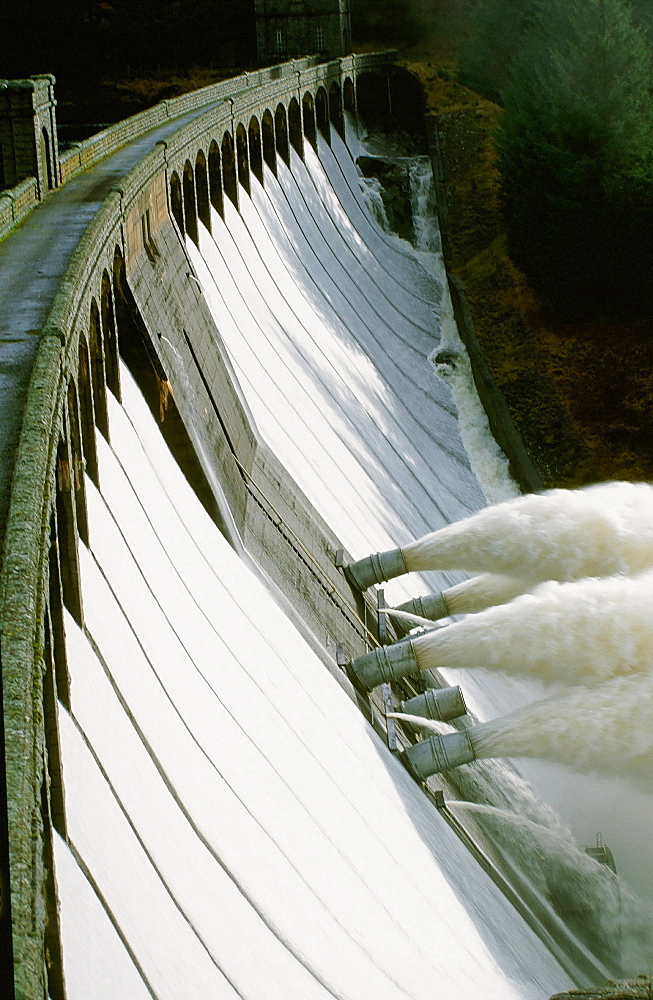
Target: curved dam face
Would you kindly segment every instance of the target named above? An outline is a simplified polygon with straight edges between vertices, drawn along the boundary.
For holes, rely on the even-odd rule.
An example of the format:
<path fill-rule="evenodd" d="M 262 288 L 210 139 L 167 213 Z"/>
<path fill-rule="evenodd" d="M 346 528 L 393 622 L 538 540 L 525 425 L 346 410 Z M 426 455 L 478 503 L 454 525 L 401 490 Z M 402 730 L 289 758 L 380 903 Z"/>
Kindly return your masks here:
<path fill-rule="evenodd" d="M 374 998 L 540 1000 L 574 984 L 568 971 L 502 892 L 371 726 L 336 660 L 359 655 L 376 642 L 374 609 L 350 588 L 335 559 L 393 547 L 478 509 L 485 500 L 463 447 L 452 396 L 427 359 L 451 328 L 447 283 L 435 253 L 425 258 L 378 227 L 366 206 L 341 113 L 324 113 L 320 73 L 355 74 L 355 63 L 280 72 L 289 93 L 236 80 L 230 109 L 222 96 L 186 114 L 179 131 L 149 132 L 125 182 L 110 194 L 91 241 L 81 244 L 47 320 L 27 399 L 5 543 L 3 637 L 13 936 L 18 996 L 98 1000 L 127 998 Z M 388 587 L 388 604 L 454 581 L 445 573 L 426 579 L 403 578 Z M 316 103 L 291 97 L 295 72 L 315 94 Z M 241 84 L 249 131 L 235 128 Z M 335 74 L 325 88 L 334 102 L 339 94 Z"/>
<path fill-rule="evenodd" d="M 66 638 L 70 676 L 70 708 L 59 713 L 68 839 L 56 838 L 55 851 L 65 974 L 69 997 L 157 996 L 334 997 L 474 997 L 480 990 L 494 997 L 543 997 L 569 980 L 368 726 L 362 715 L 260 582 L 218 532 L 172 460 L 137 389 L 123 371 L 123 408 L 110 401 L 111 446 L 100 441 L 100 492 L 89 482 L 89 547 L 79 549 L 85 630 L 66 615 Z"/>
<path fill-rule="evenodd" d="M 543 997 L 569 980 L 373 733 L 353 703 L 260 580 L 216 528 L 172 460 L 133 381 L 122 369 L 122 407 L 110 398 L 109 442 L 98 439 L 99 491 L 88 481 L 89 547 L 79 546 L 85 631 L 65 618 L 72 699 L 59 716 L 69 842 L 56 842 L 64 963 L 70 997 L 131 995 L 257 997 L 466 997 Z M 240 194 L 240 212 L 226 201 L 224 218 L 212 212 L 212 235 L 200 224 L 199 249 L 188 237 L 185 246 L 220 336 L 210 348 L 226 355 L 260 450 L 275 457 L 287 482 L 351 553 L 386 546 L 460 515 L 482 501 L 458 439 L 451 403 L 426 364 L 446 305 L 442 281 L 424 270 L 407 248 L 396 247 L 372 224 L 357 193 L 356 171 L 344 145 L 334 137 L 334 149 L 320 142 L 320 158 L 306 143 L 305 162 L 297 156 Z M 169 329 L 161 339 L 161 356 L 174 395 L 176 382 L 194 392 L 182 351 L 189 344 L 205 375 L 210 351 L 196 345 L 191 321 L 176 343 Z M 328 648 L 325 630 L 324 625 L 314 640 Z"/>

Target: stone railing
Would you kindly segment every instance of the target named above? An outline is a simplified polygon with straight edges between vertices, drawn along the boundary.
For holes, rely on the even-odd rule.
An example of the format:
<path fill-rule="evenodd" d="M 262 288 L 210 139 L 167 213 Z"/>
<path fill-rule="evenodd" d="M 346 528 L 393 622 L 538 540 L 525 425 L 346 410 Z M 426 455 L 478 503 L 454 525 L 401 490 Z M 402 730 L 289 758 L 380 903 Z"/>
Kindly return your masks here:
<path fill-rule="evenodd" d="M 39 202 L 38 181 L 34 178 L 27 178 L 13 188 L 0 192 L 0 239 L 24 218 Z"/>
<path fill-rule="evenodd" d="M 267 84 L 273 83 L 278 87 L 280 81 L 296 81 L 299 73 L 301 85 L 309 85 L 314 77 L 326 77 L 336 69 L 341 74 L 351 73 L 353 77 L 360 72 L 382 67 L 396 58 L 396 51 L 390 50 L 386 52 L 347 56 L 332 63 L 320 63 L 316 57 L 305 57 L 267 68 L 248 72 L 162 102 L 111 126 L 72 147 L 59 157 L 58 182 L 63 184 L 80 172 L 94 165 L 126 144 L 136 139 L 169 120 L 245 93 L 252 95 Z M 17 186 L 0 194 L 0 240 L 38 204 L 39 198 L 36 180 L 28 179 Z"/>

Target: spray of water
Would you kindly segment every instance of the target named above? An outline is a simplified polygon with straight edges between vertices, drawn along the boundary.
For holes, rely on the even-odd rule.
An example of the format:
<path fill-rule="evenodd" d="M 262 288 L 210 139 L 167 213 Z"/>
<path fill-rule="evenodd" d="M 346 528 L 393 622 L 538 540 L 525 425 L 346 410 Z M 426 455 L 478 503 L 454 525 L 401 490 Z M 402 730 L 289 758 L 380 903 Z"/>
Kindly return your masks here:
<path fill-rule="evenodd" d="M 653 791 L 653 678 L 648 672 L 614 679 L 596 687 L 580 688 L 531 703 L 502 717 L 470 727 L 468 731 L 476 758 L 509 757 L 535 757 L 560 763 L 581 771 L 625 776 L 647 792 Z M 444 731 L 442 723 L 415 716 L 392 713 L 392 715 L 426 731 L 440 733 Z"/>
<path fill-rule="evenodd" d="M 470 358 L 458 334 L 448 293 L 441 325 L 441 343 L 429 356 L 429 360 L 434 366 L 437 375 L 448 383 L 457 409 L 459 432 L 475 475 L 489 504 L 495 504 L 519 496 L 519 489 L 510 474 L 508 459 L 493 438 L 486 413 L 477 394 Z"/>
<path fill-rule="evenodd" d="M 500 850 L 503 862 L 518 867 L 520 879 L 526 878 L 543 900 L 547 900 L 579 937 L 586 942 L 595 953 L 625 974 L 639 972 L 649 967 L 653 956 L 653 916 L 649 907 L 636 897 L 619 875 L 578 849 L 570 832 L 564 827 L 550 828 L 513 812 L 482 804 L 449 800 L 447 804 L 453 814 L 470 813 L 491 836 L 494 847 Z"/>
<path fill-rule="evenodd" d="M 437 254 L 442 250 L 440 235 L 437 223 L 437 211 L 431 162 L 427 156 L 419 156 L 410 159 L 408 166 L 409 188 L 414 238 L 414 245 L 418 251 Z"/>
<path fill-rule="evenodd" d="M 492 607 L 445 627 L 429 631 L 411 640 L 420 669 L 480 667 L 489 670 L 535 677 L 549 683 L 583 684 L 595 685 L 616 676 L 650 672 L 650 652 L 653 647 L 653 570 L 633 577 L 592 578 L 565 583 L 549 581 L 507 603 Z"/>
<path fill-rule="evenodd" d="M 369 213 L 383 231 L 390 232 L 390 226 L 385 207 L 382 194 L 383 188 L 379 180 L 375 177 L 365 177 L 361 176 L 358 180 L 365 204 Z"/>
<path fill-rule="evenodd" d="M 478 575 L 443 592 L 446 615 L 466 614 L 506 602 L 548 580 L 569 581 L 586 577 L 636 573 L 653 566 L 653 487 L 643 483 L 612 482 L 575 491 L 561 490 L 516 497 L 482 510 L 474 515 L 423 537 L 403 548 L 394 565 L 413 571 L 441 569 L 485 570 Z M 498 475 L 493 481 L 500 485 Z"/>
<path fill-rule="evenodd" d="M 519 490 L 509 474 L 508 460 L 493 438 L 485 412 L 478 396 L 467 351 L 459 337 L 446 280 L 443 284 L 442 311 L 435 316 L 434 327 L 440 331 L 440 345 L 429 357 L 439 375 L 448 381 L 457 410 L 460 435 L 474 472 L 488 503 L 493 504 L 518 495 Z M 413 254 L 427 271 L 441 284 L 444 272 L 441 240 L 431 162 L 428 156 L 392 158 L 401 162 L 407 178 L 413 231 L 412 244 L 407 244 L 394 233 L 394 238 Z M 383 187 L 377 178 L 359 177 L 359 182 L 368 211 L 385 232 L 391 232 L 383 198 Z M 357 136 L 351 140 L 347 140 L 356 153 L 377 153 L 367 137 L 363 143 Z M 449 349 L 456 360 L 455 364 L 442 367 L 437 362 L 438 352 Z M 390 150 L 384 149 L 381 155 L 387 155 Z"/>
<path fill-rule="evenodd" d="M 550 843 L 555 849 L 574 854 L 578 853 L 574 840 L 569 830 L 562 826 L 552 829 L 527 817 L 493 806 L 481 803 L 453 800 L 449 800 L 446 805 L 453 813 L 467 812 L 485 820 L 495 820 L 497 824 L 507 824 L 524 830 L 529 833 L 537 840 L 542 840 L 546 843 Z"/>
<path fill-rule="evenodd" d="M 516 576 L 527 581 L 572 580 L 590 576 L 604 576 L 622 572 L 636 573 L 653 565 L 653 487 L 644 483 L 610 482 L 578 490 L 555 490 L 518 497 L 484 509 L 474 515 L 413 542 L 402 550 L 408 571 L 454 569 Z"/>
<path fill-rule="evenodd" d="M 445 590 L 443 594 L 446 607 L 450 615 L 456 615 L 476 612 L 497 604 L 504 603 L 529 590 L 531 582 L 520 577 L 489 573 L 481 574 Z"/>
<path fill-rule="evenodd" d="M 388 615 L 395 618 L 408 622 L 412 625 L 433 628 L 434 622 L 427 618 L 408 612 L 396 609 L 386 608 L 380 608 L 379 613 Z"/>
<path fill-rule="evenodd" d="M 473 748 L 478 757 L 511 756 L 533 756 L 563 763 L 581 771 L 592 771 L 624 775 L 649 792 L 653 789 L 653 678 L 647 673 L 617 678 L 598 687 L 574 689 L 567 694 L 535 702 L 498 719 L 477 725 L 470 730 Z"/>

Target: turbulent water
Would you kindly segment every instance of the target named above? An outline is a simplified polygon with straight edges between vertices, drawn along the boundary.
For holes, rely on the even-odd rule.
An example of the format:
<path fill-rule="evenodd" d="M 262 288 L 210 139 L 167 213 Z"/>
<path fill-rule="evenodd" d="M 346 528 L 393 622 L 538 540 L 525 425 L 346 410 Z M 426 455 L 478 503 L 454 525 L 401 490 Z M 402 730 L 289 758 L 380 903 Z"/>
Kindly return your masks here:
<path fill-rule="evenodd" d="M 510 574 L 526 580 L 572 580 L 585 577 L 639 572 L 653 566 L 653 487 L 643 483 L 612 482 L 577 490 L 555 490 L 519 497 L 509 502 L 488 507 L 469 518 L 416 541 L 404 547 L 404 559 L 409 570 L 457 567 L 470 571 Z"/>
<path fill-rule="evenodd" d="M 417 250 L 429 253 L 441 253 L 442 248 L 439 228 L 436 223 L 437 211 L 431 163 L 429 158 L 425 156 L 416 156 L 409 161 L 408 171 L 410 198 L 414 238 L 414 244 Z"/>
<path fill-rule="evenodd" d="M 629 775 L 647 790 L 653 789 L 653 680 L 650 667 L 650 651 L 653 646 L 653 570 L 641 572 L 653 556 L 653 489 L 645 484 L 611 483 L 579 491 L 552 491 L 547 494 L 522 497 L 486 510 L 404 548 L 404 560 L 410 569 L 440 566 L 490 570 L 502 575 L 481 576 L 454 589 L 452 603 L 458 611 L 477 611 L 459 622 L 415 636 L 411 642 L 421 669 L 481 667 L 485 670 L 524 675 L 546 683 L 567 685 L 577 690 L 531 704 L 474 728 L 470 733 L 477 756 L 533 756 L 568 764 L 579 769 Z M 551 579 L 537 585 L 537 576 Z M 633 720 L 626 728 L 620 720 Z"/>
<path fill-rule="evenodd" d="M 509 810 L 471 802 L 449 800 L 447 804 L 452 813 L 463 820 L 470 814 L 490 836 L 493 847 L 501 852 L 502 863 L 518 872 L 518 880 L 524 878 L 543 902 L 560 915 L 583 942 L 614 967 L 625 971 L 644 970 L 650 967 L 653 950 L 653 910 L 636 897 L 625 882 L 611 868 L 578 849 L 569 830 L 560 824 L 546 825 Z"/>
<path fill-rule="evenodd" d="M 443 288 L 444 307 L 442 313 L 433 319 L 439 330 L 439 346 L 428 356 L 436 372 L 450 387 L 458 413 L 458 429 L 473 469 L 488 503 L 495 503 L 517 495 L 519 491 L 509 473 L 508 460 L 493 438 L 486 414 L 477 394 L 468 353 L 458 334 L 448 287 Z M 429 157 L 417 155 L 398 160 L 404 166 L 409 195 L 414 250 L 424 267 L 438 275 L 443 274 L 442 245 L 438 222 L 432 166 Z M 384 231 L 391 232 L 383 198 L 383 187 L 379 179 L 360 177 L 359 182 L 367 209 Z M 445 364 L 439 363 L 438 356 L 444 349 L 450 361 Z M 362 144 L 359 151 L 366 152 L 366 145 Z"/>
<path fill-rule="evenodd" d="M 367 178 L 361 177 L 359 181 L 364 200 L 370 214 L 384 231 L 389 232 L 390 226 L 383 198 L 383 189 L 379 180 L 374 177 Z"/>

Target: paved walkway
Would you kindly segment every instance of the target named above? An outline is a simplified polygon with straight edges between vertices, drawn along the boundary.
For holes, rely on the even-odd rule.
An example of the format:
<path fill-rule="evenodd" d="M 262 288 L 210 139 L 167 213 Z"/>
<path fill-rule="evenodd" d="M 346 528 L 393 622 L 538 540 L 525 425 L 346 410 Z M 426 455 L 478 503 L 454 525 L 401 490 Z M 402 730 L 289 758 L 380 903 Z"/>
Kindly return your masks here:
<path fill-rule="evenodd" d="M 155 145 L 210 108 L 211 103 L 169 121 L 130 143 L 56 190 L 34 209 L 16 229 L 0 243 L 0 546 L 3 542 L 11 485 L 11 479 L 27 390 L 41 332 L 58 287 L 81 236 L 110 191 Z"/>

